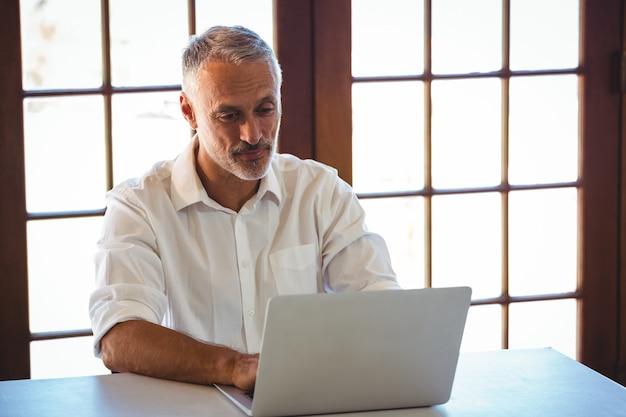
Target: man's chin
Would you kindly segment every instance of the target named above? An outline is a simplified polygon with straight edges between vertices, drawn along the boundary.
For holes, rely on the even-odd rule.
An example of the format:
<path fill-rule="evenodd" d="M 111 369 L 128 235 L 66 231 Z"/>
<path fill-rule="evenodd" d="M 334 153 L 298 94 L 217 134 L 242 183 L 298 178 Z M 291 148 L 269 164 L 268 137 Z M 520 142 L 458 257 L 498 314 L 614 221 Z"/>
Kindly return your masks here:
<path fill-rule="evenodd" d="M 240 179 L 249 180 L 251 181 L 258 180 L 266 176 L 269 171 L 272 157 L 274 153 L 271 149 L 260 158 L 252 160 L 243 160 L 239 158 L 236 163 L 237 169 L 235 173 Z"/>
<path fill-rule="evenodd" d="M 257 160 L 244 164 L 240 164 L 235 175 L 241 179 L 245 180 L 252 181 L 258 180 L 266 176 L 269 171 L 270 167 L 269 160 L 265 161 Z"/>

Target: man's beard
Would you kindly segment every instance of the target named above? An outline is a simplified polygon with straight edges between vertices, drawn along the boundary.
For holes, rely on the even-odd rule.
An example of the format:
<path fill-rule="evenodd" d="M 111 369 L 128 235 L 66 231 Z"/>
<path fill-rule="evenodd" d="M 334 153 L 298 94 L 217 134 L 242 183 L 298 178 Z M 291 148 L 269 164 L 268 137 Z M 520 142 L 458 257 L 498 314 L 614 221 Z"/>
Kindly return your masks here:
<path fill-rule="evenodd" d="M 270 164 L 275 151 L 274 148 L 274 141 L 263 139 L 256 144 L 252 145 L 246 142 L 243 142 L 238 146 L 230 150 L 230 158 L 233 168 L 232 173 L 239 178 L 245 180 L 257 180 L 263 178 L 269 170 Z M 243 160 L 237 157 L 240 154 L 246 152 L 254 151 L 264 149 L 268 151 L 263 157 L 255 160 Z"/>

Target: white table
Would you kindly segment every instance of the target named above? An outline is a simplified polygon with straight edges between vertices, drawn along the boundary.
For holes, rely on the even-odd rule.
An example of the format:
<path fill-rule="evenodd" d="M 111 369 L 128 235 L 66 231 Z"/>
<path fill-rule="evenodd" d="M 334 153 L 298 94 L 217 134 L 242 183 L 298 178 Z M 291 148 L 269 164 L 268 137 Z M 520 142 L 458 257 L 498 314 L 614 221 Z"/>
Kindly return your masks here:
<path fill-rule="evenodd" d="M 335 416 L 383 417 L 432 416 L 441 417 L 474 416 L 478 417 L 501 416 L 569 416 L 599 417 L 606 416 L 626 416 L 626 388 L 552 349 L 534 349 L 471 353 L 463 353 L 460 358 L 451 400 L 445 405 L 423 408 L 340 414 Z M 215 416 L 224 417 L 245 415 L 213 388 L 155 379 L 132 374 L 107 375 L 41 380 L 0 381 L 0 417 L 28 416 L 37 417 L 57 416 L 102 417 Z"/>

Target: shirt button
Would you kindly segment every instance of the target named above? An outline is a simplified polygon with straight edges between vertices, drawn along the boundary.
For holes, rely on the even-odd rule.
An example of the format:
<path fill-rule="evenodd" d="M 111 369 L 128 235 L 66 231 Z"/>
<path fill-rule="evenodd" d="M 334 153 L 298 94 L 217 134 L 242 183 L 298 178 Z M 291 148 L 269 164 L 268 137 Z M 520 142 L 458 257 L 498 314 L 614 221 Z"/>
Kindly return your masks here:
<path fill-rule="evenodd" d="M 249 309 L 248 308 L 247 313 L 249 316 L 254 316 L 256 313 L 254 309 Z"/>
<path fill-rule="evenodd" d="M 248 260 L 244 260 L 243 262 L 242 260 L 242 267 L 244 268 L 248 268 L 250 264 Z"/>

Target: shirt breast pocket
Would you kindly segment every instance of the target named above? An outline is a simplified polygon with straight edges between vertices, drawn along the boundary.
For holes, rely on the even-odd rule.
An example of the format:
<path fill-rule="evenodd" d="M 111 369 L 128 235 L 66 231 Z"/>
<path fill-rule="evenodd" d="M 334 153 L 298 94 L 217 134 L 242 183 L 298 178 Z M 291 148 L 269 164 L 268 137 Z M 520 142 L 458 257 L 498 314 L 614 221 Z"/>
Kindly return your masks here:
<path fill-rule="evenodd" d="M 269 255 L 269 260 L 277 288 L 279 294 L 291 294 L 314 293 L 318 292 L 317 275 L 318 268 L 317 261 L 317 254 L 313 243 L 299 246 L 283 249 Z"/>

